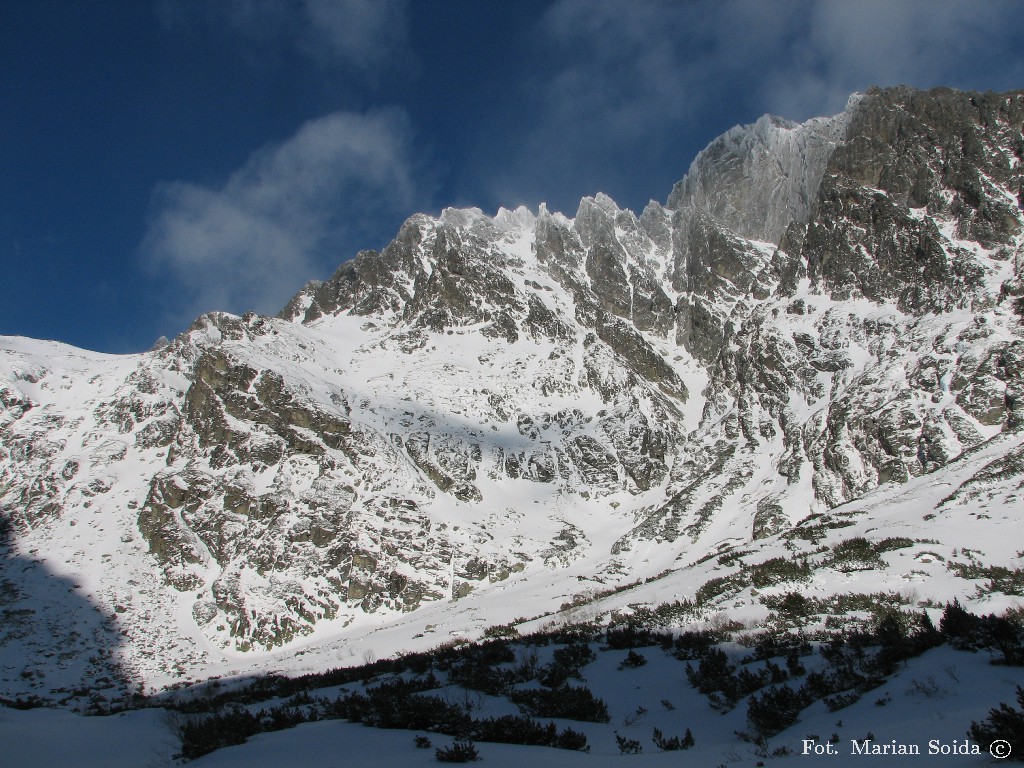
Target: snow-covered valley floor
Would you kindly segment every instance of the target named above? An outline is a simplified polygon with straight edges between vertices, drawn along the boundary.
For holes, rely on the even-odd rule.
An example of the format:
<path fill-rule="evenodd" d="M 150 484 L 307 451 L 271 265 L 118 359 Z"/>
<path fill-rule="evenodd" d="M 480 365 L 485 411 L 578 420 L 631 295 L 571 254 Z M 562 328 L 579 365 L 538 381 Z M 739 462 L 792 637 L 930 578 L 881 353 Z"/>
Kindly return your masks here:
<path fill-rule="evenodd" d="M 687 681 L 686 664 L 655 645 L 634 650 L 647 662 L 635 668 L 621 666 L 630 651 L 593 645 L 597 658 L 582 668 L 583 681 L 569 680 L 572 685 L 584 685 L 608 704 L 609 723 L 554 720 L 559 729 L 570 728 L 586 735 L 590 753 L 548 748 L 476 742 L 480 757 L 488 766 L 623 766 L 755 766 L 759 764 L 857 766 L 866 758 L 877 765 L 934 764 L 978 767 L 995 762 L 990 754 L 961 754 L 976 749 L 966 730 L 1000 702 L 1014 703 L 1015 686 L 1024 685 L 1024 668 L 991 664 L 991 653 L 957 650 L 945 644 L 904 662 L 885 682 L 845 708 L 832 711 L 820 700 L 802 710 L 796 723 L 759 745 L 737 738 L 737 732 L 751 732 L 745 700 L 721 714 Z M 184 716 L 161 709 L 147 709 L 100 717 L 87 717 L 50 709 L 22 711 L 0 708 L 0 737 L 5 745 L 4 765 L 46 768 L 71 766 L 115 768 L 133 766 L 152 768 L 177 764 L 172 756 L 180 749 L 172 725 Z M 244 744 L 223 748 L 190 762 L 198 768 L 281 768 L 285 766 L 404 766 L 436 764 L 435 749 L 452 744 L 452 737 L 429 732 L 373 728 L 341 720 L 325 720 L 254 736 Z M 467 708 L 476 719 L 521 714 L 510 700 L 448 685 L 430 693 Z M 696 743 L 690 750 L 660 752 L 651 738 L 656 728 L 668 739 L 690 730 Z M 550 663 L 552 648 L 514 645 L 517 664 L 535 652 L 538 664 Z M 916 755 L 862 755 L 864 738 L 879 748 L 920 752 Z M 329 700 L 345 690 L 364 690 L 361 682 L 312 692 Z M 641 754 L 622 754 L 615 736 L 639 742 Z M 731 659 L 739 662 L 751 649 L 728 645 Z M 430 748 L 418 748 L 413 741 L 417 735 L 430 738 Z M 810 672 L 821 658 L 815 653 L 803 658 Z M 280 699 L 249 705 L 263 707 L 284 703 Z"/>

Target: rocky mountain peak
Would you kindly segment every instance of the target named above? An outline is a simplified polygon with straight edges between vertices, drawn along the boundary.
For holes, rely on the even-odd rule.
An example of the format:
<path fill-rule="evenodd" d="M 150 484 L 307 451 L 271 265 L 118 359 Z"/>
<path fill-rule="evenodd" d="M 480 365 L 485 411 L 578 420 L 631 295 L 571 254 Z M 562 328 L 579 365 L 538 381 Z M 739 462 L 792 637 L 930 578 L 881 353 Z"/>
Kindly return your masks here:
<path fill-rule="evenodd" d="M 797 225 L 786 234 L 785 249 L 801 254 L 809 277 L 836 297 L 863 295 L 875 301 L 893 300 L 905 311 L 919 313 L 985 304 L 1013 274 L 1004 269 L 1020 239 L 1020 189 L 1024 179 L 1021 127 L 1024 122 L 1024 93 L 972 94 L 943 89 L 925 92 L 904 88 L 870 90 L 851 113 L 847 140 L 831 154 L 815 204 L 812 223 L 804 229 Z"/>
<path fill-rule="evenodd" d="M 714 141 L 697 156 L 683 180 L 676 184 L 669 197 L 667 205 L 671 210 L 707 215 L 720 225 L 746 238 L 777 244 L 790 223 L 807 221 L 826 165 L 834 150 L 845 137 L 852 111 L 845 111 L 835 117 L 813 119 L 801 125 L 767 114 L 751 125 L 735 127 Z M 854 109 L 857 101 L 852 101 L 850 109 Z"/>
<path fill-rule="evenodd" d="M 930 501 L 927 514 L 885 523 L 953 549 L 943 516 L 969 514 L 955 499 L 986 499 L 986 520 L 1007 519 L 1014 504 L 1001 484 L 1020 472 L 1016 456 L 1024 418 L 1024 341 L 1014 299 L 1024 293 L 1022 95 L 884 89 L 857 96 L 843 114 L 797 124 L 769 116 L 730 131 L 703 150 L 664 205 L 650 203 L 639 217 L 603 195 L 583 199 L 573 219 L 551 211 L 454 209 L 411 216 L 384 250 L 362 252 L 322 282 L 309 283 L 276 318 L 210 313 L 169 345 L 139 356 L 98 356 L 27 339 L 0 341 L 0 509 L 19 552 L 50 552 L 125 629 L 125 657 L 137 676 L 156 682 L 233 666 L 254 649 L 277 653 L 318 636 L 344 642 L 373 628 L 456 626 L 459 631 L 513 619 L 512 611 L 555 612 L 589 583 L 591 591 L 672 583 L 675 594 L 725 547 L 784 546 L 838 507 L 932 475 L 946 502 Z M 28 692 L 33 682 L 10 676 L 5 690 Z"/>

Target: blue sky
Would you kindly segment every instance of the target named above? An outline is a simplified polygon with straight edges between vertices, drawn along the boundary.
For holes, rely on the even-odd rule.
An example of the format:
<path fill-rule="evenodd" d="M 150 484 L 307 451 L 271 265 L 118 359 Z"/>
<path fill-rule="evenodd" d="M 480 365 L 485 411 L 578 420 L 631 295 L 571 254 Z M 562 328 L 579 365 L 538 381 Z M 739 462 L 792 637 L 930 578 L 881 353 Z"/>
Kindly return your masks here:
<path fill-rule="evenodd" d="M 605 191 L 621 205 L 640 210 L 650 198 L 663 201 L 699 150 L 722 131 L 768 112 L 798 120 L 841 111 L 849 94 L 875 84 L 943 85 L 980 90 L 1024 89 L 1024 2 L 793 1 L 518 0 L 3 0 L 0 11 L 0 334 L 56 339 L 104 352 L 140 351 L 209 310 L 276 312 L 308 279 L 325 278 L 360 249 L 384 247 L 409 214 L 455 206 L 550 206 L 573 216 L 580 197 Z"/>

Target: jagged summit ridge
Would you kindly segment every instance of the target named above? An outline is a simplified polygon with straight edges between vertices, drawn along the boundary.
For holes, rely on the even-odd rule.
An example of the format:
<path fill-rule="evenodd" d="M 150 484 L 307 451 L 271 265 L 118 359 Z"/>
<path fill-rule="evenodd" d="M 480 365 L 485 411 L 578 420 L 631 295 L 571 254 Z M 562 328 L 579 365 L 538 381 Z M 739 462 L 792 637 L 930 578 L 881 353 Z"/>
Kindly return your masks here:
<path fill-rule="evenodd" d="M 445 624 L 458 612 L 458 631 L 552 609 L 580 593 L 650 579 L 687 597 L 687 575 L 723 547 L 775 541 L 804 519 L 907 482 L 949 471 L 949 493 L 984 500 L 990 520 L 1015 519 L 997 472 L 955 475 L 956 463 L 1013 454 L 1024 417 L 1024 342 L 1013 299 L 1021 294 L 1024 95 L 868 90 L 841 115 L 797 125 L 769 117 L 730 132 L 703 151 L 664 206 L 652 202 L 638 217 L 603 194 L 583 199 L 573 218 L 551 211 L 448 209 L 437 217 L 414 214 L 384 250 L 362 252 L 327 280 L 307 285 L 276 318 L 210 313 L 165 347 L 135 357 L 100 356 L 28 340 L 4 340 L 0 354 L 0 507 L 19 553 L 47 552 L 124 628 L 126 664 L 134 675 L 155 683 L 240 665 L 240 658 L 314 641 L 354 642 L 372 628 Z M 888 522 L 937 541 L 948 530 L 916 519 Z M 4 685 L 28 692 L 33 684 L 10 674 Z"/>

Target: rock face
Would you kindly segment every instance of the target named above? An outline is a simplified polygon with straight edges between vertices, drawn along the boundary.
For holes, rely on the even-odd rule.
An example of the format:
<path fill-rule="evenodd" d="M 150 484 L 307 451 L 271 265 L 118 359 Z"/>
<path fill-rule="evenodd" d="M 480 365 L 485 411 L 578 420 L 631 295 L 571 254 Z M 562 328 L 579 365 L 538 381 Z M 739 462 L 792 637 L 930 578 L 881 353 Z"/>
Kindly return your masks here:
<path fill-rule="evenodd" d="M 1024 95 L 887 89 L 856 95 L 843 115 L 797 125 L 771 116 L 724 134 L 699 155 L 664 207 L 652 202 L 639 217 L 602 195 L 582 200 L 574 219 L 552 212 L 453 210 L 410 218 L 387 249 L 360 253 L 325 282 L 308 284 L 276 318 L 206 314 L 174 342 L 142 355 L 114 358 L 26 340 L 7 340 L 0 352 L 0 509 L 21 549 L 52 547 L 70 572 L 89 572 L 96 602 L 123 610 L 129 667 L 143 677 L 170 661 L 197 670 L 215 649 L 260 650 L 286 645 L 322 625 L 342 626 L 459 598 L 492 583 L 556 571 L 609 584 L 633 581 L 714 550 L 719 543 L 766 538 L 817 512 L 941 468 L 1024 420 L 1024 339 L 1012 299 L 1021 295 Z M 177 638 L 155 651 L 144 641 L 156 628 Z M 132 580 L 147 587 L 132 600 Z"/>

